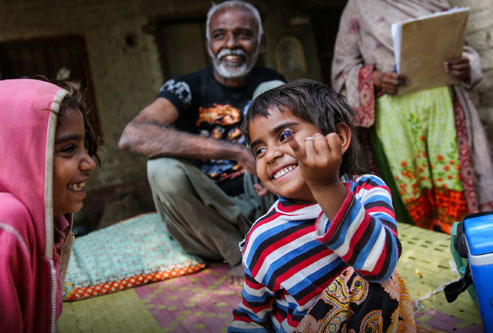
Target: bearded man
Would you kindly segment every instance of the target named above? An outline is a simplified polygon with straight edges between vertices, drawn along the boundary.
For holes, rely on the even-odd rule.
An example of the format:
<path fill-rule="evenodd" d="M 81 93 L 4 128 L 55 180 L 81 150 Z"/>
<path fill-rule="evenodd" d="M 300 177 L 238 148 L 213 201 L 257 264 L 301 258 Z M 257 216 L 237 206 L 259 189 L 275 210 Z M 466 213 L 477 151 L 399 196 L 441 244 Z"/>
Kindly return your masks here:
<path fill-rule="evenodd" d="M 265 38 L 259 13 L 251 4 L 236 0 L 213 5 L 208 12 L 206 26 L 207 49 L 214 65 L 200 71 L 176 77 L 165 82 L 154 101 L 139 112 L 125 128 L 120 139 L 120 148 L 148 157 L 147 173 L 156 208 L 172 237 L 179 242 L 185 251 L 214 261 L 225 260 L 232 268 L 230 275 L 232 282 L 239 282 L 243 275 L 239 245 L 254 221 L 267 210 L 272 201 L 266 190 L 256 179 L 255 162 L 250 150 L 246 148 L 239 128 L 256 88 L 283 83 L 285 78 L 273 70 L 255 67 L 258 55 L 264 52 Z"/>

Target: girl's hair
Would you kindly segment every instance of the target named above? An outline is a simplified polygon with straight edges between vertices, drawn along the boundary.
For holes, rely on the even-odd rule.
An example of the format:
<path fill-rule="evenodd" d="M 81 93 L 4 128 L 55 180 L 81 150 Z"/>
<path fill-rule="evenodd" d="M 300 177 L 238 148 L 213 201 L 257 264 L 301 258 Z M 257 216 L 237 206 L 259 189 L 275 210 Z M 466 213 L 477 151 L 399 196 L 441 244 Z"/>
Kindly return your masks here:
<path fill-rule="evenodd" d="M 353 118 L 355 114 L 351 107 L 347 103 L 345 97 L 323 84 L 309 79 L 298 79 L 265 92 L 258 96 L 249 107 L 241 128 L 246 140 L 247 144 L 250 145 L 251 141 L 249 134 L 249 125 L 251 120 L 260 117 L 269 118 L 268 108 L 275 108 L 282 112 L 287 109 L 291 111 L 295 116 L 316 126 L 323 135 L 334 132 L 338 123 L 344 123 L 348 125 L 353 134 L 353 138 L 348 149 L 344 155 L 341 167 L 341 173 L 346 173 L 351 176 L 360 172 L 357 161 L 358 144 L 354 134 Z"/>
<path fill-rule="evenodd" d="M 100 145 L 100 140 L 95 134 L 88 120 L 87 116 L 89 111 L 85 102 L 83 98 L 83 95 L 80 90 L 73 83 L 66 81 L 56 81 L 52 83 L 68 91 L 68 93 L 63 99 L 60 104 L 60 108 L 58 114 L 58 120 L 62 117 L 65 111 L 70 108 L 79 109 L 82 113 L 85 131 L 85 146 L 89 155 L 95 159 L 99 165 L 101 165 L 101 161 L 98 155 L 98 148 Z"/>

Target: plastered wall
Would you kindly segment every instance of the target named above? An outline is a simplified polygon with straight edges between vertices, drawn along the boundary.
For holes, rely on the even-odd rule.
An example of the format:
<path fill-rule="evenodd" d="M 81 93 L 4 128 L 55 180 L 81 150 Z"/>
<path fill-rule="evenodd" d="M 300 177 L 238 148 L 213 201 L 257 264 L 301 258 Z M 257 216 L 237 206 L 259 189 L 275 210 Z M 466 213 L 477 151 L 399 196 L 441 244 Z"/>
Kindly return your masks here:
<path fill-rule="evenodd" d="M 80 34 L 85 38 L 103 133 L 106 141 L 103 156 L 103 166 L 95 174 L 90 187 L 95 188 L 128 182 L 139 177 L 145 177 L 145 159 L 119 150 L 117 143 L 124 126 L 142 108 L 151 102 L 165 78 L 162 74 L 158 49 L 154 37 L 142 28 L 156 17 L 186 17 L 190 15 L 204 15 L 212 2 L 203 0 L 144 0 L 140 1 L 120 0 L 73 0 L 69 1 L 27 0 L 10 1 L 0 0 L 0 42 L 5 41 L 72 34 Z M 471 7 L 472 11 L 468 28 L 468 42 L 480 52 L 485 79 L 474 89 L 474 99 L 480 110 L 480 115 L 487 129 L 490 141 L 493 142 L 493 10 L 492 0 L 475 0 L 455 1 L 451 4 Z M 280 11 L 279 1 L 257 3 L 262 13 L 270 13 L 270 17 L 265 17 L 265 28 L 269 41 L 264 61 L 267 67 L 276 67 L 273 52 L 275 41 L 287 33 L 297 36 L 303 44 L 308 67 L 307 76 L 316 79 L 320 79 L 318 59 L 315 54 L 316 48 L 311 26 L 287 27 L 290 11 Z M 133 43 L 128 44 L 128 36 L 132 38 Z"/>

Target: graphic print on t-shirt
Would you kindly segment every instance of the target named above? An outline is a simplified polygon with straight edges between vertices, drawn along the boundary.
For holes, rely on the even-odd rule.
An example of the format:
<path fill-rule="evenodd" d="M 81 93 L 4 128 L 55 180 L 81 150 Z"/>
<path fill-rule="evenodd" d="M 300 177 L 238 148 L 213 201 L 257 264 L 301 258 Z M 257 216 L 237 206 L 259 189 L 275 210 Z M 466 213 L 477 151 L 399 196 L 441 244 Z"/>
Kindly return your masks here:
<path fill-rule="evenodd" d="M 199 107 L 199 114 L 196 125 L 200 130 L 200 134 L 207 137 L 211 137 L 217 139 L 223 139 L 228 141 L 237 142 L 243 141 L 239 125 L 242 115 L 239 109 L 229 104 L 222 104 L 214 103 L 211 107 Z M 243 173 L 243 170 L 239 164 L 234 161 L 222 160 L 212 160 L 201 167 L 201 170 L 213 179 L 220 182 L 229 179 L 234 178 Z"/>
<path fill-rule="evenodd" d="M 286 81 L 284 77 L 277 72 L 264 68 L 256 67 L 250 72 L 246 85 L 240 88 L 233 88 L 222 85 L 215 79 L 212 66 L 199 71 L 178 76 L 165 82 L 161 88 L 157 97 L 167 98 L 180 114 L 173 127 L 179 130 L 208 137 L 225 140 L 240 144 L 246 144 L 240 129 L 240 125 L 246 113 L 255 89 L 262 83 L 274 80 Z M 243 168 L 236 161 L 218 160 L 193 160 L 194 164 L 201 168 L 202 172 L 208 175 L 222 188 L 226 185 L 230 188 L 232 183 L 242 183 Z"/>
<path fill-rule="evenodd" d="M 176 81 L 173 79 L 169 79 L 171 80 L 166 81 L 164 85 L 161 87 L 160 92 L 167 92 L 176 95 L 178 99 L 182 101 L 182 102 L 185 107 L 189 107 L 191 105 L 192 97 L 189 85 L 185 82 L 181 81 Z"/>
<path fill-rule="evenodd" d="M 239 122 L 241 114 L 240 110 L 228 104 L 224 105 L 214 103 L 211 107 L 206 108 L 202 107 L 199 108 L 199 117 L 196 124 L 198 128 L 199 127 L 204 124 L 209 124 L 213 123 L 225 126 L 237 124 Z"/>

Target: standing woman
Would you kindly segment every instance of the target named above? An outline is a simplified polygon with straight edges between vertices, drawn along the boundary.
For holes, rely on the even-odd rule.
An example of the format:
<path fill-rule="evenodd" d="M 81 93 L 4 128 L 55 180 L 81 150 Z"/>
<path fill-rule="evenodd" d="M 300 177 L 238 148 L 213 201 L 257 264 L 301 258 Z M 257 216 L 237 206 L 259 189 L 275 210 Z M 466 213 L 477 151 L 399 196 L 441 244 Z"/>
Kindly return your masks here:
<path fill-rule="evenodd" d="M 56 332 L 56 319 L 60 316 L 62 308 L 62 285 L 73 239 L 71 214 L 81 209 L 86 192 L 84 187 L 95 164 L 92 156 L 96 156 L 97 144 L 92 131 L 86 120 L 86 109 L 79 93 L 68 84 L 64 84 L 65 89 L 48 82 L 26 79 L 0 81 L 0 316 L 1 330 L 7 332 Z"/>
<path fill-rule="evenodd" d="M 464 215 L 493 208 L 493 172 L 491 150 L 476 110 L 466 90 L 471 88 L 482 78 L 478 54 L 470 47 L 464 46 L 462 57 L 444 62 L 444 70 L 459 79 L 460 83 L 451 87 L 446 86 L 429 89 L 400 96 L 396 96 L 399 85 L 405 84 L 405 78 L 392 72 L 395 62 L 390 24 L 449 9 L 449 4 L 444 0 L 379 0 L 359 1 L 349 0 L 341 18 L 332 67 L 332 83 L 335 90 L 344 93 L 357 113 L 356 125 L 370 130 L 362 129 L 361 134 L 371 140 L 362 140 L 362 144 L 370 142 L 365 152 L 370 168 L 376 165 L 385 181 L 392 190 L 398 220 L 412 222 L 423 228 L 440 230 L 449 233 L 452 223 L 461 220 Z"/>

